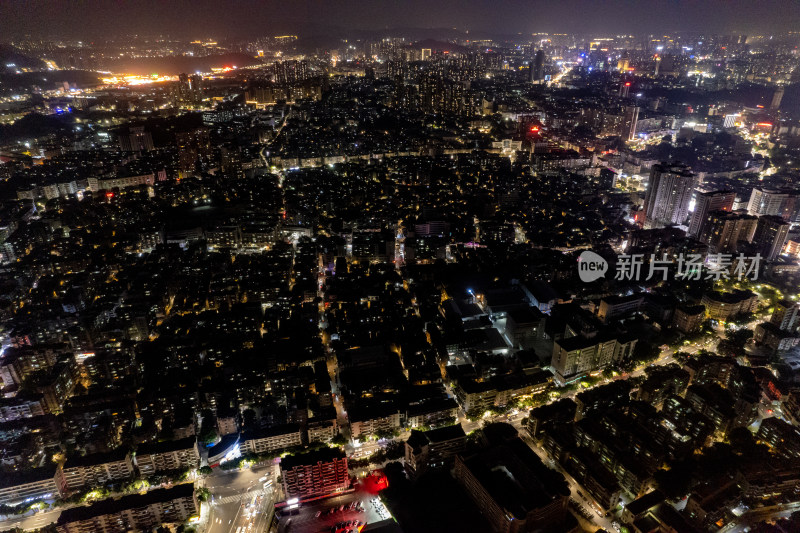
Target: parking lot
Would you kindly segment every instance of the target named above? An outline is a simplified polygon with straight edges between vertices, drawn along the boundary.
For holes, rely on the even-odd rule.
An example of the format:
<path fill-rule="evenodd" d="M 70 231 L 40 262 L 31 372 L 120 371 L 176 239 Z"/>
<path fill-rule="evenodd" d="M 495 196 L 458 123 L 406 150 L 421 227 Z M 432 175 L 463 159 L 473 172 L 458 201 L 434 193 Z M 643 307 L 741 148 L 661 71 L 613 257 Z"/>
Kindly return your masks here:
<path fill-rule="evenodd" d="M 391 516 L 377 496 L 364 490 L 356 490 L 356 492 L 306 504 L 292 511 L 282 510 L 278 528 L 278 533 L 344 533 L 348 531 L 357 532 L 363 525 L 380 521 Z"/>

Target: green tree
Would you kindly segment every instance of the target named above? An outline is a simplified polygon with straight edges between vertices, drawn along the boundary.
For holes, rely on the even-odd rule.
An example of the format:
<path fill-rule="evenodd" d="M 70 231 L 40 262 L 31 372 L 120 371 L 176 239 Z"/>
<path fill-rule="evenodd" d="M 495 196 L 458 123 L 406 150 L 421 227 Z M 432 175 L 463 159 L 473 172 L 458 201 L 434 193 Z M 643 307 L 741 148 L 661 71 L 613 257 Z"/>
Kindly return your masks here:
<path fill-rule="evenodd" d="M 735 330 L 732 329 L 726 332 L 726 336 L 729 341 L 734 345 L 740 347 L 744 347 L 748 340 L 752 338 L 754 334 L 752 330 L 744 328 L 740 328 Z"/>
<path fill-rule="evenodd" d="M 386 458 L 389 460 L 394 460 L 399 459 L 405 456 L 405 444 L 402 442 L 391 442 L 386 448 Z"/>
<path fill-rule="evenodd" d="M 496 406 L 494 405 L 489 408 L 490 412 L 495 415 L 503 415 L 509 412 L 510 408 L 510 406 L 509 405 L 501 406 Z"/>
<path fill-rule="evenodd" d="M 636 363 L 632 358 L 628 358 L 621 361 L 618 365 L 620 369 L 625 372 L 632 372 L 636 367 Z"/>
<path fill-rule="evenodd" d="M 208 501 L 210 497 L 210 493 L 209 489 L 205 487 L 201 487 L 196 490 L 196 494 L 198 501 L 204 502 Z"/>
<path fill-rule="evenodd" d="M 436 427 L 441 427 L 453 425 L 457 423 L 457 418 L 452 416 L 443 419 L 436 424 Z"/>
<path fill-rule="evenodd" d="M 655 472 L 653 477 L 658 487 L 667 497 L 676 499 L 681 498 L 689 492 L 691 485 L 691 472 L 678 468 L 674 467 L 669 470 L 662 469 Z"/>
<path fill-rule="evenodd" d="M 370 455 L 369 460 L 371 464 L 379 465 L 383 463 L 387 460 L 387 452 L 381 449 Z"/>
<path fill-rule="evenodd" d="M 634 359 L 640 364 L 646 364 L 658 359 L 661 350 L 654 344 L 648 342 L 638 341 L 634 350 Z"/>
<path fill-rule="evenodd" d="M 206 446 L 213 443 L 217 439 L 218 435 L 215 427 L 211 426 L 208 426 L 203 428 L 201 432 L 198 436 L 198 440 Z"/>
<path fill-rule="evenodd" d="M 466 414 L 467 418 L 471 421 L 475 421 L 481 418 L 483 414 L 483 410 L 477 407 L 473 407 L 473 408 L 469 410 Z"/>
<path fill-rule="evenodd" d="M 374 436 L 379 439 L 392 439 L 397 435 L 395 430 L 389 429 L 380 429 L 374 432 Z"/>

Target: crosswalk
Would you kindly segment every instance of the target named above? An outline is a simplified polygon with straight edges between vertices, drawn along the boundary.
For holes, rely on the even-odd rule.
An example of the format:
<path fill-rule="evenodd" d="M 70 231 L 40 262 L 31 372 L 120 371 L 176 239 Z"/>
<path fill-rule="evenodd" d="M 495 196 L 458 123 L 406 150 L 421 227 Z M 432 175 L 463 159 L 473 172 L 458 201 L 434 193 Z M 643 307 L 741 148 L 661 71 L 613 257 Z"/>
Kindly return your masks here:
<path fill-rule="evenodd" d="M 218 505 L 222 505 L 244 501 L 251 499 L 256 496 L 262 496 L 267 494 L 267 491 L 263 490 L 255 490 L 244 493 L 231 495 L 220 497 L 215 497 L 212 504 Z"/>

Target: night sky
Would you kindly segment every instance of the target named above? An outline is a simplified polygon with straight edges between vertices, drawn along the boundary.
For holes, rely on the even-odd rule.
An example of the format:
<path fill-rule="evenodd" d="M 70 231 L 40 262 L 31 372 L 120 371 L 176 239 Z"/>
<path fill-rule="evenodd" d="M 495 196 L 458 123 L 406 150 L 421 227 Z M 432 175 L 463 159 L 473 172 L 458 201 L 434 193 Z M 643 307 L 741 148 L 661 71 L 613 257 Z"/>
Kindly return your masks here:
<path fill-rule="evenodd" d="M 736 34 L 775 33 L 792 30 L 800 31 L 800 0 L 549 0 L 545 1 L 533 0 L 420 0 L 398 1 L 376 0 L 237 1 L 219 2 L 204 0 L 121 0 L 117 1 L 77 0 L 0 0 L 0 38 L 17 37 L 28 33 L 38 37 L 63 37 L 93 39 L 136 33 L 147 35 L 167 34 L 177 37 L 247 37 L 288 32 L 305 34 L 332 35 L 350 30 L 379 30 L 387 28 L 449 28 L 505 35 L 540 31 L 547 32 L 649 33 L 681 30 Z"/>

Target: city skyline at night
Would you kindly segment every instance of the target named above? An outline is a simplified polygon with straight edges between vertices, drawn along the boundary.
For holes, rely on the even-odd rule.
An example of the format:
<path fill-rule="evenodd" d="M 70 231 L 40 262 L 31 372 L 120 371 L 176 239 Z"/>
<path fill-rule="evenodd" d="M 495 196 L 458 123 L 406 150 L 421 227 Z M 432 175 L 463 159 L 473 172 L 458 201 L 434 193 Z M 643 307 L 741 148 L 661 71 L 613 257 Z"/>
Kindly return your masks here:
<path fill-rule="evenodd" d="M 258 2 L 51 2 L 0 2 L 0 531 L 40 533 L 523 533 L 800 532 L 800 4 L 794 1 L 620 1 Z"/>

